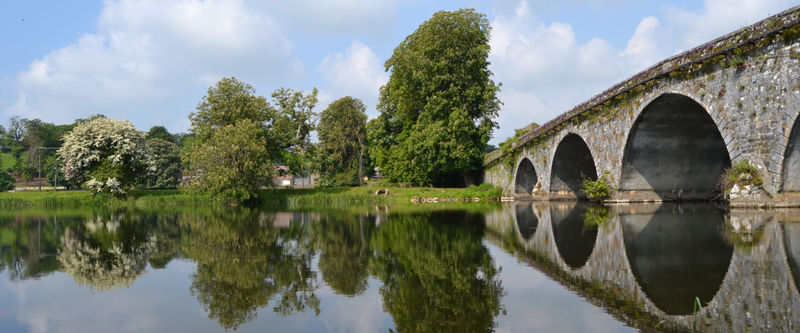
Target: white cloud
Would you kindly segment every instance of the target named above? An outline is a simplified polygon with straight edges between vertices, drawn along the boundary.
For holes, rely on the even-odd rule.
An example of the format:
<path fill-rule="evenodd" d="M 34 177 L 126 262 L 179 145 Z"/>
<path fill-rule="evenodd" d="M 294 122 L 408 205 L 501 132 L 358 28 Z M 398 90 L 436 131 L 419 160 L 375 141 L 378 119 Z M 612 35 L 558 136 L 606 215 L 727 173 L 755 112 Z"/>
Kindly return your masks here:
<path fill-rule="evenodd" d="M 5 110 L 6 115 L 18 115 L 31 118 L 39 117 L 51 122 L 64 123 L 94 113 L 102 113 L 111 117 L 129 119 L 141 127 L 162 123 L 174 128 L 186 123 L 182 121 L 208 86 L 221 77 L 234 75 L 246 81 L 270 82 L 286 75 L 303 76 L 302 64 L 292 58 L 292 45 L 271 18 L 253 11 L 240 1 L 200 1 L 196 0 L 144 1 L 122 0 L 106 2 L 100 16 L 96 33 L 82 35 L 72 44 L 56 50 L 33 62 L 17 78 L 18 96 L 12 106 Z M 190 97 L 194 101 L 187 104 L 185 99 Z"/>
<path fill-rule="evenodd" d="M 797 4 L 790 0 L 704 0 L 702 9 L 695 11 L 684 10 L 672 7 L 668 7 L 666 11 L 666 19 L 674 28 L 678 43 L 678 49 L 685 50 L 701 44 L 743 27 L 757 22 L 772 14 L 776 14 Z"/>
<path fill-rule="evenodd" d="M 366 104 L 368 113 L 374 113 L 374 107 L 377 102 L 380 87 L 385 84 L 388 79 L 388 75 L 384 70 L 382 63 L 371 48 L 358 41 L 353 41 L 348 49 L 343 53 L 339 52 L 326 56 L 320 63 L 319 72 L 327 83 L 325 90 L 327 95 L 339 94 L 338 98 L 347 95 L 361 99 Z"/>
<path fill-rule="evenodd" d="M 542 124 L 608 88 L 614 84 L 668 57 L 701 44 L 788 8 L 791 4 L 789 0 L 750 1 L 746 0 L 705 0 L 702 8 L 691 11 L 665 6 L 663 19 L 651 16 L 642 19 L 629 40 L 624 50 L 619 51 L 599 36 L 585 36 L 578 38 L 570 24 L 557 22 L 546 24 L 535 19 L 535 15 L 526 1 L 521 1 L 512 9 L 506 9 L 512 16 L 496 15 L 492 23 L 492 34 L 490 58 L 495 79 L 504 85 L 500 96 L 504 104 L 498 121 L 500 128 L 496 132 L 492 141 L 496 143 L 512 135 L 515 128 L 520 128 L 533 121 Z M 577 41 L 587 37 L 596 37 L 583 44 Z"/>

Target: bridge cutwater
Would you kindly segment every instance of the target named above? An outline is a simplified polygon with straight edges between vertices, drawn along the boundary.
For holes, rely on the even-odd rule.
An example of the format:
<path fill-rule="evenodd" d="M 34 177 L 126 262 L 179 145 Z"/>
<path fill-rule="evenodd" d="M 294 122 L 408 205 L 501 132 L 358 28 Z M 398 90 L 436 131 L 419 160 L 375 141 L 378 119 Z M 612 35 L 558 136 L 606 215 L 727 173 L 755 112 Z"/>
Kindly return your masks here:
<path fill-rule="evenodd" d="M 750 199 L 780 204 L 800 203 L 800 129 L 798 123 L 800 104 L 800 6 L 798 6 L 665 60 L 616 85 L 519 138 L 508 151 L 498 150 L 486 155 L 483 181 L 502 187 L 506 194 L 528 199 L 578 199 L 582 197 L 582 176 L 593 178 L 605 176 L 615 188 L 611 202 L 694 200 L 707 200 L 719 197 L 718 182 L 725 169 L 740 161 L 746 161 L 755 166 L 764 182 L 761 190 Z"/>

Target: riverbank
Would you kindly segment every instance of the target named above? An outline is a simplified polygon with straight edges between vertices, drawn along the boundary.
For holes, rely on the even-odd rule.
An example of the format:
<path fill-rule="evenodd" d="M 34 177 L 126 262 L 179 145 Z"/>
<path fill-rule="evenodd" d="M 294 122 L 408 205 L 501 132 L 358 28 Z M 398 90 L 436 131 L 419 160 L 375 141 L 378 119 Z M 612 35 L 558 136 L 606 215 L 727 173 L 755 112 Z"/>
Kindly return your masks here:
<path fill-rule="evenodd" d="M 391 205 L 408 204 L 421 201 L 430 202 L 463 202 L 499 200 L 501 193 L 500 189 L 487 185 L 462 188 L 426 188 L 376 187 L 371 186 L 309 189 L 267 189 L 262 192 L 259 206 L 274 207 L 291 207 L 321 205 L 329 206 L 350 205 Z M 87 191 L 28 191 L 0 193 L 0 207 L 12 208 L 17 207 L 83 207 L 88 206 L 121 207 L 127 206 L 140 207 L 201 206 L 226 204 L 216 202 L 212 196 L 195 194 L 185 190 L 134 190 L 125 199 L 119 199 L 103 195 L 96 196 Z"/>

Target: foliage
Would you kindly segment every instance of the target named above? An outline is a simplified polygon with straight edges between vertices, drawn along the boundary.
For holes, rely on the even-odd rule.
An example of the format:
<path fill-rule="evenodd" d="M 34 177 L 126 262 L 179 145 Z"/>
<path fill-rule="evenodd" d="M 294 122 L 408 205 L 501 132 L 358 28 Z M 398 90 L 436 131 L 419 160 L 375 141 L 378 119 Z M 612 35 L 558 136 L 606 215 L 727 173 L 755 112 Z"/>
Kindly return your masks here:
<path fill-rule="evenodd" d="M 164 126 L 152 126 L 147 133 L 146 137 L 147 141 L 155 138 L 163 140 L 170 143 L 174 143 L 174 136 L 168 132 Z"/>
<path fill-rule="evenodd" d="M 367 118 L 364 104 L 358 99 L 347 96 L 339 99 L 330 104 L 321 114 L 318 128 L 317 167 L 320 175 L 317 185 L 330 186 L 355 185 L 360 183 L 364 173 L 364 166 L 366 143 L 366 124 Z"/>
<path fill-rule="evenodd" d="M 607 198 L 611 195 L 613 191 L 613 187 L 606 177 L 607 176 L 603 175 L 595 180 L 582 174 L 582 190 L 586 196 L 589 200 L 600 201 Z"/>
<path fill-rule="evenodd" d="M 606 225 L 610 220 L 610 216 L 608 208 L 601 206 L 589 206 L 582 215 L 584 228 L 593 227 L 600 227 Z"/>
<path fill-rule="evenodd" d="M 390 215 L 375 232 L 370 242 L 374 257 L 370 264 L 370 272 L 384 283 L 380 290 L 385 310 L 391 314 L 398 332 L 470 332 L 491 331 L 494 326 L 494 319 L 502 310 L 500 299 L 503 293 L 498 270 L 482 240 L 484 225 L 465 212 L 440 212 Z"/>
<path fill-rule="evenodd" d="M 382 174 L 392 181 L 416 184 L 432 184 L 454 175 L 461 175 L 481 167 L 484 149 L 496 124 L 494 120 L 501 104 L 497 97 L 499 87 L 490 78 L 492 74 L 488 67 L 490 26 L 486 16 L 468 8 L 452 12 L 441 11 L 436 13 L 398 46 L 385 64 L 386 71 L 391 71 L 389 82 L 381 88 L 378 108 L 381 114 L 368 124 L 370 151 Z"/>
<path fill-rule="evenodd" d="M 198 170 L 198 178 L 193 180 L 191 186 L 196 189 L 209 192 L 223 201 L 234 203 L 243 203 L 254 202 L 257 198 L 260 187 L 269 185 L 272 168 L 269 158 L 269 154 L 264 143 L 264 129 L 261 123 L 248 119 L 241 119 L 236 124 L 224 125 L 214 129 L 208 138 L 193 145 L 189 151 L 184 156 L 192 167 Z"/>
<path fill-rule="evenodd" d="M 256 198 L 259 187 L 270 185 L 270 174 L 273 163 L 285 163 L 293 173 L 303 170 L 309 161 L 305 156 L 308 146 L 308 134 L 315 126 L 315 115 L 312 110 L 317 100 L 315 88 L 310 94 L 281 88 L 272 94 L 278 108 L 274 107 L 262 96 L 256 96 L 252 86 L 232 78 L 224 78 L 210 88 L 197 107 L 197 111 L 189 114 L 195 139 L 190 144 L 184 147 L 183 156 L 189 167 L 198 171 L 200 178 L 192 184 L 198 189 L 221 195 L 220 199 L 238 202 L 251 201 Z"/>
<path fill-rule="evenodd" d="M 138 130 L 128 121 L 119 121 L 106 118 L 96 118 L 78 125 L 64 137 L 64 144 L 57 152 L 63 164 L 64 176 L 70 180 L 82 183 L 95 193 L 108 193 L 116 195 L 123 195 L 132 188 L 137 179 L 151 170 L 151 163 L 144 137 L 144 133 Z"/>
<path fill-rule="evenodd" d="M 203 214 L 182 215 L 179 221 L 186 236 L 182 242 L 181 254 L 197 263 L 197 271 L 192 276 L 191 292 L 205 308 L 210 318 L 217 320 L 224 329 L 235 329 L 240 325 L 254 319 L 259 309 L 274 301 L 274 311 L 282 315 L 313 309 L 318 315 L 320 304 L 315 292 L 317 277 L 311 266 L 314 251 L 302 237 L 300 228 L 279 229 L 272 227 L 275 216 L 248 210 L 221 210 Z"/>
<path fill-rule="evenodd" d="M 166 141 L 157 137 L 147 139 L 146 143 L 154 161 L 155 171 L 148 175 L 144 184 L 147 188 L 166 189 L 175 189 L 180 182 L 181 174 L 181 165 L 180 150 L 178 146 L 170 141 Z"/>
<path fill-rule="evenodd" d="M 0 192 L 4 192 L 9 191 L 14 189 L 14 184 L 15 180 L 13 176 L 11 176 L 8 172 L 1 170 L 0 171 Z"/>
<path fill-rule="evenodd" d="M 324 281 L 337 293 L 349 296 L 357 296 L 367 289 L 367 279 L 369 275 L 368 268 L 369 259 L 372 253 L 369 248 L 370 235 L 375 229 L 375 224 L 364 215 L 359 213 L 355 218 L 349 214 L 338 214 L 328 213 L 321 216 L 319 220 L 311 225 L 310 235 L 316 248 L 322 251 L 319 257 L 318 267 Z"/>
<path fill-rule="evenodd" d="M 724 193 L 730 192 L 734 185 L 744 186 L 749 185 L 760 186 L 763 184 L 763 180 L 758 172 L 757 168 L 747 160 L 742 160 L 735 163 L 732 167 L 725 170 L 721 177 L 717 188 Z"/>

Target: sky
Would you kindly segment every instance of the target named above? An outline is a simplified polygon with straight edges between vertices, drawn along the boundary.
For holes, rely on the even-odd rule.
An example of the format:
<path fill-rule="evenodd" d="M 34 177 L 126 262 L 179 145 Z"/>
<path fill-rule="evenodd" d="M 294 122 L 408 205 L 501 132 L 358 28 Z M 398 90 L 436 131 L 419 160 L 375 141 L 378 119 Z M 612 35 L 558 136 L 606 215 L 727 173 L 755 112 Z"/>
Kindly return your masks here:
<path fill-rule="evenodd" d="M 686 0 L 664 1 L 640 0 L 467 0 L 463 1 L 333 0 L 252 1 L 244 0 L 108 0 L 104 1 L 0 0 L 0 124 L 5 125 L 14 116 L 62 124 L 94 114 L 129 120 L 144 132 L 154 125 L 165 125 L 170 132 L 188 132 L 190 125 L 188 117 L 209 88 L 221 78 L 233 76 L 252 85 L 258 95 L 268 96 L 279 87 L 308 91 L 319 88 L 319 102 L 315 110 L 321 112 L 331 102 L 346 95 L 362 99 L 370 119 L 377 117 L 378 90 L 390 77 L 383 66 L 395 47 L 436 11 L 473 8 L 486 15 L 492 29 L 490 59 L 494 82 L 501 82 L 499 124 L 490 143 L 496 144 L 513 134 L 514 130 L 533 122 L 541 124 L 661 60 L 800 4 L 800 0 Z"/>

